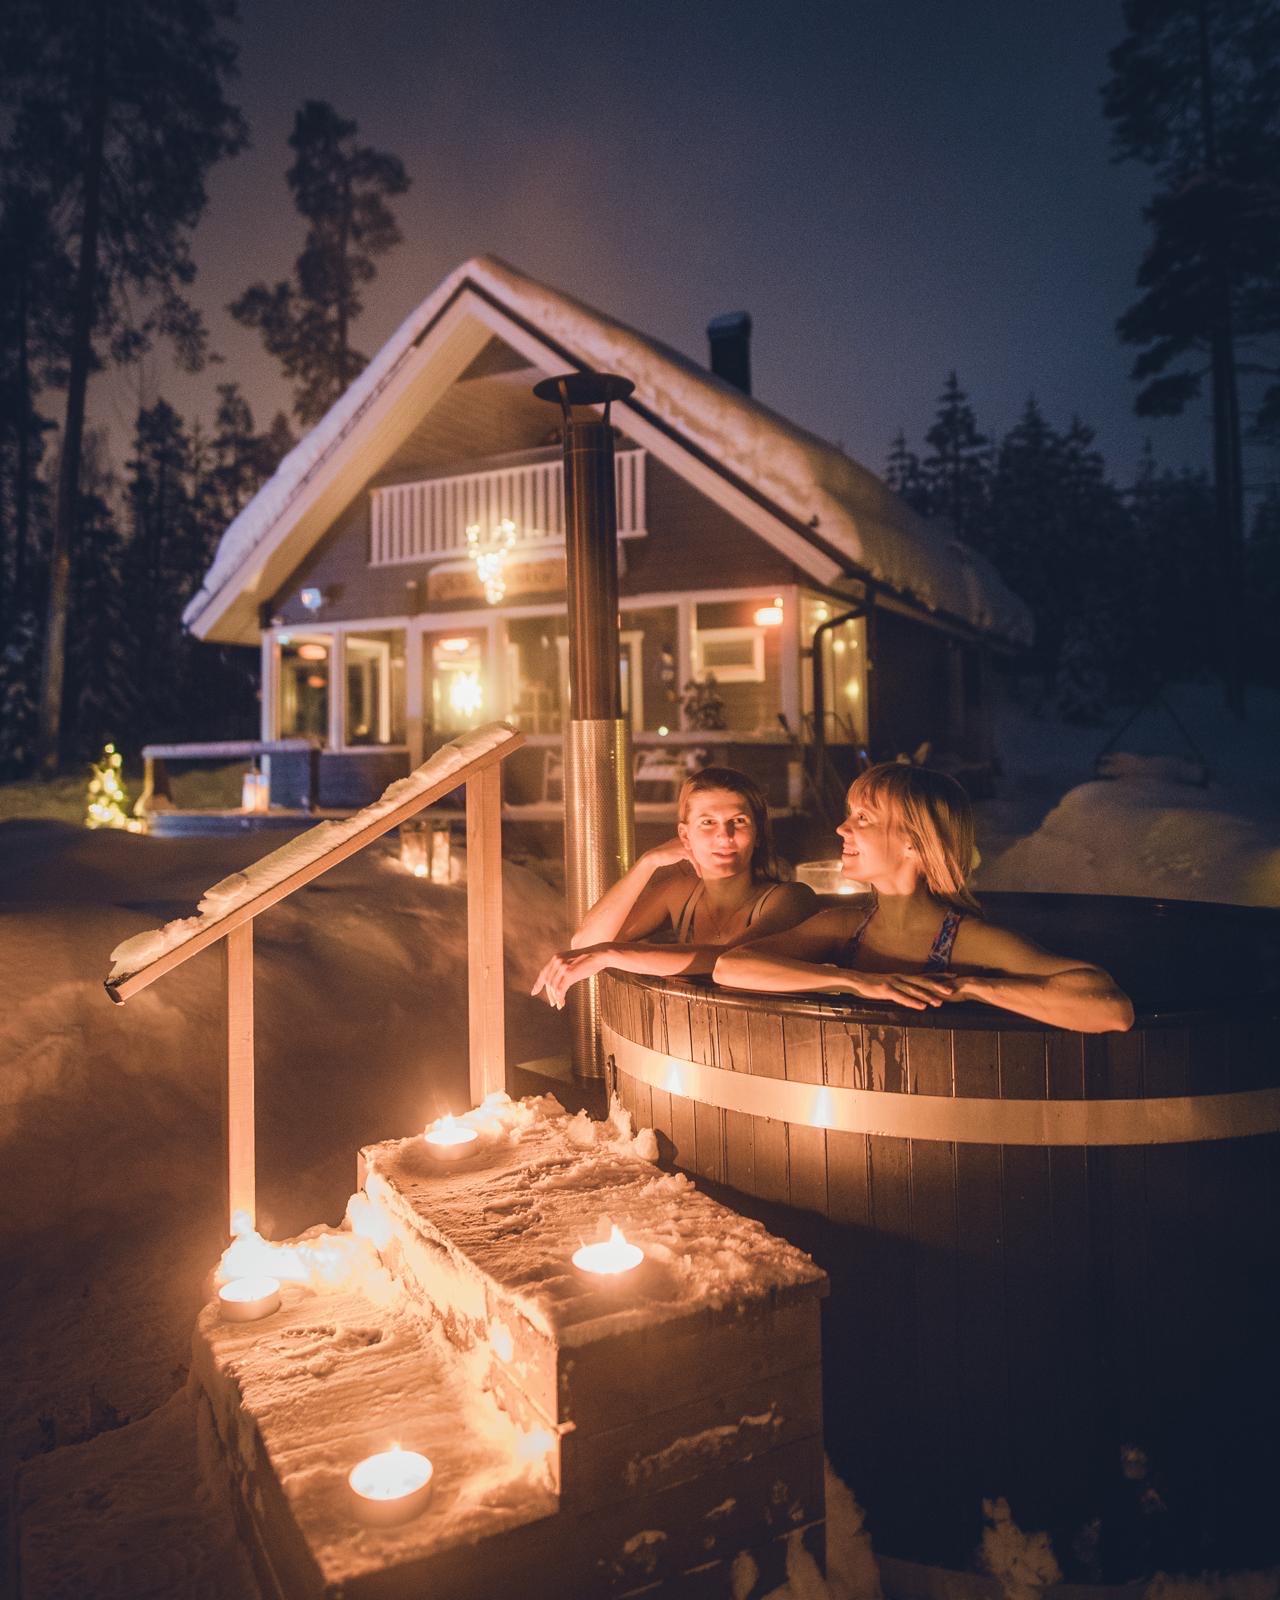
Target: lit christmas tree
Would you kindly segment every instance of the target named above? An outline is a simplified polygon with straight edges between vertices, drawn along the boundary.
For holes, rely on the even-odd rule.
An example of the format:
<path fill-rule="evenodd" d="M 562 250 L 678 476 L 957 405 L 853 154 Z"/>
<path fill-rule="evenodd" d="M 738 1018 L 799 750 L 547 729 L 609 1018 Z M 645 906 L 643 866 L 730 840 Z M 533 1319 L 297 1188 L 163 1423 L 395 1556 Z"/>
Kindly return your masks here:
<path fill-rule="evenodd" d="M 144 831 L 144 821 L 128 816 L 128 796 L 121 780 L 122 757 L 113 744 L 107 743 L 99 762 L 91 764 L 91 775 L 87 790 L 87 810 L 85 825 L 92 829 L 104 828 L 121 829 L 136 833 Z"/>

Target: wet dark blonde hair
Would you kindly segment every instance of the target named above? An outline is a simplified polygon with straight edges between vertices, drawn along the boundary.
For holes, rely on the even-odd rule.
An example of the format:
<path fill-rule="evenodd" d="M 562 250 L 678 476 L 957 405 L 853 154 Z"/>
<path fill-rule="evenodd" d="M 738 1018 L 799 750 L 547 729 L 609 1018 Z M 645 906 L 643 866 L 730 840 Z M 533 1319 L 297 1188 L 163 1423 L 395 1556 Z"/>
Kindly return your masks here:
<path fill-rule="evenodd" d="M 906 835 L 918 857 L 929 891 L 939 900 L 969 912 L 979 912 L 978 902 L 965 883 L 975 858 L 974 822 L 970 800 L 961 786 L 946 774 L 905 763 L 884 763 L 870 768 L 855 779 L 847 795 L 850 810 L 859 805 L 885 814 L 890 825 L 899 827 Z"/>
<path fill-rule="evenodd" d="M 754 781 L 740 770 L 709 765 L 685 780 L 680 790 L 677 803 L 677 816 L 680 823 L 687 823 L 690 805 L 695 795 L 714 790 L 724 790 L 739 796 L 751 817 L 755 831 L 755 842 L 750 865 L 753 881 L 781 881 L 783 876 L 777 858 L 765 797 Z"/>

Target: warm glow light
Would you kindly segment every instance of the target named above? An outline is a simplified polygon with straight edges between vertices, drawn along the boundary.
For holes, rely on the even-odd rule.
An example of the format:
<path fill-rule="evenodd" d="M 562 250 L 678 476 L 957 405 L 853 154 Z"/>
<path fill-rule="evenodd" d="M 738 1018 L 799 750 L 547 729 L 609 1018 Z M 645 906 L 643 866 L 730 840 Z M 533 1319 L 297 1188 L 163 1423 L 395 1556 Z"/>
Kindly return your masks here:
<path fill-rule="evenodd" d="M 419 863 L 413 867 L 413 876 L 421 878 L 428 876 L 428 867 L 423 863 Z"/>
<path fill-rule="evenodd" d="M 411 1519 L 425 1508 L 433 1473 L 431 1460 L 417 1452 L 404 1450 L 397 1443 L 390 1450 L 365 1458 L 350 1471 L 348 1481 L 355 1498 L 357 1514 L 363 1521 L 383 1527 Z"/>
<path fill-rule="evenodd" d="M 318 643 L 303 643 L 298 647 L 297 654 L 300 659 L 311 662 L 319 662 L 327 659 L 328 652 L 325 646 Z"/>
<path fill-rule="evenodd" d="M 472 716 L 480 710 L 483 699 L 483 690 L 478 677 L 473 673 L 462 671 L 452 674 L 449 690 L 449 701 L 453 710 L 462 716 Z"/>
<path fill-rule="evenodd" d="M 326 687 L 326 679 L 322 676 L 312 674 L 306 678 L 306 686 L 315 689 L 321 689 Z"/>
<path fill-rule="evenodd" d="M 429 1153 L 438 1160 L 446 1161 L 457 1160 L 470 1153 L 478 1137 L 476 1130 L 457 1122 L 451 1114 L 446 1114 L 426 1129 L 423 1138 Z"/>
<path fill-rule="evenodd" d="M 761 606 L 754 613 L 754 621 L 757 626 L 776 626 L 782 623 L 784 615 L 782 596 L 774 597 L 772 604 Z"/>
<path fill-rule="evenodd" d="M 626 1240 L 621 1230 L 614 1223 L 608 1240 L 580 1247 L 573 1255 L 572 1260 L 575 1267 L 584 1272 L 606 1277 L 614 1277 L 632 1270 L 644 1260 L 644 1250 Z"/>
<path fill-rule="evenodd" d="M 670 732 L 668 725 L 660 725 L 657 730 L 659 736 L 664 737 L 668 736 Z"/>
<path fill-rule="evenodd" d="M 504 598 L 506 587 L 504 572 L 507 554 L 514 544 L 516 535 L 516 526 L 510 518 L 503 518 L 492 531 L 489 542 L 481 544 L 479 523 L 466 526 L 466 538 L 469 552 L 474 563 L 488 603 L 497 604 Z"/>
<path fill-rule="evenodd" d="M 268 1316 L 280 1308 L 281 1300 L 279 1279 L 268 1276 L 236 1278 L 222 1285 L 218 1291 L 221 1315 L 226 1321 L 252 1321 Z"/>
<path fill-rule="evenodd" d="M 445 638 L 438 641 L 436 647 L 439 651 L 461 654 L 466 653 L 471 647 L 471 639 L 459 636 Z"/>

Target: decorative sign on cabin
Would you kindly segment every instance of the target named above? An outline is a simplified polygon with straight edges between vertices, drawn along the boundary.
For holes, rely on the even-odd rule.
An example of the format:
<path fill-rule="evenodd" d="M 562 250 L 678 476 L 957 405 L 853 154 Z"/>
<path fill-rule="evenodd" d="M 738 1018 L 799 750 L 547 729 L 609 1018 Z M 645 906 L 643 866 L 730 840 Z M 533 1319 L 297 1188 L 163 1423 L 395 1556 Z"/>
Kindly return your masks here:
<path fill-rule="evenodd" d="M 564 592 L 566 583 L 565 559 L 555 557 L 541 560 L 508 562 L 504 572 L 506 596 L 521 595 L 558 595 Z M 449 568 L 432 569 L 427 578 L 427 600 L 433 604 L 479 603 L 485 600 L 484 589 L 476 569 Z"/>

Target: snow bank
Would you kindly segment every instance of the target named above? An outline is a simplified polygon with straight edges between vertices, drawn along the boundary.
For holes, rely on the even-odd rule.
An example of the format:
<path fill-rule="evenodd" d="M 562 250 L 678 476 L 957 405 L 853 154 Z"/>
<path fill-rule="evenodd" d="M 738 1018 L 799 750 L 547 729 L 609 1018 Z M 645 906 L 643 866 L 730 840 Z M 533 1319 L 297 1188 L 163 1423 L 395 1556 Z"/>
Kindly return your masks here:
<path fill-rule="evenodd" d="M 275 474 L 228 528 L 203 584 L 184 612 L 184 622 L 197 630 L 201 614 L 223 587 L 244 581 L 243 569 L 270 539 L 315 472 L 411 364 L 424 329 L 469 283 L 515 314 L 588 368 L 625 374 L 636 384 L 635 400 L 794 521 L 813 529 L 817 538 L 891 589 L 1016 642 L 1030 641 L 1030 614 L 982 557 L 909 509 L 879 478 L 828 443 L 790 423 L 676 351 L 515 270 L 491 255 L 464 262 L 407 318 L 341 398 L 281 463 Z M 625 428 L 626 403 L 614 410 Z"/>
<path fill-rule="evenodd" d="M 1269 906 L 1280 906 L 1280 832 L 1275 815 L 1255 791 L 1214 787 L 1199 789 L 1157 776 L 1085 783 L 1068 791 L 1032 835 L 1018 841 L 981 869 L 979 889 L 1141 896 Z"/>
<path fill-rule="evenodd" d="M 218 1211 L 222 1142 L 219 1105 L 224 1070 L 221 965 L 215 953 L 195 958 L 123 1006 L 112 1006 L 101 988 L 103 954 L 135 928 L 149 929 L 168 909 L 195 902 L 204 883 L 233 874 L 263 837 L 151 840 L 42 823 L 0 825 L 0 870 L 9 914 L 0 920 L 0 1057 L 6 1067 L 0 1111 L 0 1160 L 7 1177 L 0 1203 L 0 1240 L 37 1229 L 97 1231 L 161 1204 L 186 1201 Z M 255 983 L 260 1215 L 264 1231 L 295 1231 L 318 1217 L 339 1218 L 360 1144 L 405 1132 L 467 1105 L 466 888 L 432 884 L 404 872 L 385 846 L 374 844 L 266 913 L 256 926 Z M 527 994 L 540 965 L 566 940 L 563 900 L 534 872 L 508 860 L 503 865 L 509 1061 L 518 1062 L 567 1053 L 565 1018 Z"/>

